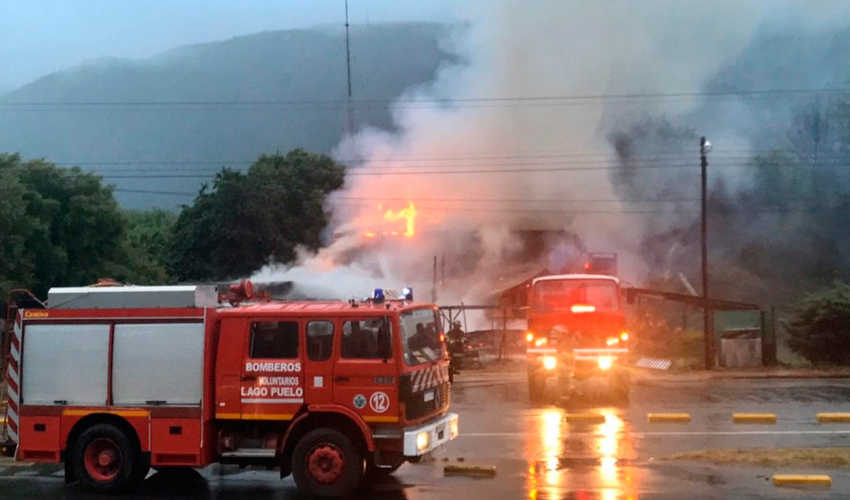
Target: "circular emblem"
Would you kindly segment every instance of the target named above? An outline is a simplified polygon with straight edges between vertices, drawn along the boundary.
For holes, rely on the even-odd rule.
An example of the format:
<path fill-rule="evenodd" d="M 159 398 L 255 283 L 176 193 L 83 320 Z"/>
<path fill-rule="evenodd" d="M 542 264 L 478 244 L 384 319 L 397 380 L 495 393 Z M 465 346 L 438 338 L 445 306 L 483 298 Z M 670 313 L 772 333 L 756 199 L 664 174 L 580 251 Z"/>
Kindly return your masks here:
<path fill-rule="evenodd" d="M 388 395 L 383 392 L 374 392 L 370 398 L 369 403 L 372 410 L 377 413 L 383 413 L 388 410 L 390 405 L 390 401 Z"/>
<path fill-rule="evenodd" d="M 354 397 L 353 401 L 353 405 L 358 409 L 364 409 L 367 403 L 366 397 L 362 394 L 358 394 Z"/>

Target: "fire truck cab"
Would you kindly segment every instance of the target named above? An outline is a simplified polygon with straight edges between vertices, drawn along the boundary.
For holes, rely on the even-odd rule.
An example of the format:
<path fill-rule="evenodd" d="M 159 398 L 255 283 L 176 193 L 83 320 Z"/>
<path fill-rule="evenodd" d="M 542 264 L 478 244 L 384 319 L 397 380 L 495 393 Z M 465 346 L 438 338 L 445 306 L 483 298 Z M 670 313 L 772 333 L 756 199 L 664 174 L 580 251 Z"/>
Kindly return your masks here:
<path fill-rule="evenodd" d="M 581 385 L 602 382 L 605 395 L 617 402 L 627 401 L 629 394 L 628 349 L 629 334 L 624 328 L 625 319 L 619 280 L 612 276 L 588 274 L 569 274 L 539 277 L 533 280 L 529 288 L 527 345 L 528 377 L 530 399 L 535 402 L 550 400 L 562 401 L 581 391 Z"/>
<path fill-rule="evenodd" d="M 449 412 L 448 364 L 436 306 L 413 302 L 411 294 L 401 300 L 385 300 L 382 293 L 367 301 L 333 302 L 260 302 L 223 306 L 213 286 L 50 289 L 48 308 L 20 310 L 15 317 L 7 377 L 8 405 L 4 447 L 24 462 L 65 462 L 66 482 L 76 480 L 99 491 L 122 491 L 144 480 L 150 468 L 201 467 L 217 462 L 280 468 L 282 478 L 292 473 L 298 487 L 309 496 L 334 497 L 347 495 L 363 481 L 393 472 L 406 461 L 417 461 L 454 438 L 458 432 L 458 416 Z"/>

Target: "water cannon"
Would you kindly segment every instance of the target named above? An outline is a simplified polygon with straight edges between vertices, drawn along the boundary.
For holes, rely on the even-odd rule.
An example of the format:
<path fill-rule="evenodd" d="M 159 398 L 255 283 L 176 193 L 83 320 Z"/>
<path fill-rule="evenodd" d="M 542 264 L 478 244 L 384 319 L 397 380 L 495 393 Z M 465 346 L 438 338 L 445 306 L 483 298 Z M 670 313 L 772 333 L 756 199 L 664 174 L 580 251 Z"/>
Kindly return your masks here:
<path fill-rule="evenodd" d="M 253 285 L 250 280 L 243 280 L 239 282 L 241 283 L 230 285 L 229 287 L 229 291 L 232 297 L 231 301 L 232 300 L 238 301 L 250 299 L 253 297 L 254 293 Z"/>

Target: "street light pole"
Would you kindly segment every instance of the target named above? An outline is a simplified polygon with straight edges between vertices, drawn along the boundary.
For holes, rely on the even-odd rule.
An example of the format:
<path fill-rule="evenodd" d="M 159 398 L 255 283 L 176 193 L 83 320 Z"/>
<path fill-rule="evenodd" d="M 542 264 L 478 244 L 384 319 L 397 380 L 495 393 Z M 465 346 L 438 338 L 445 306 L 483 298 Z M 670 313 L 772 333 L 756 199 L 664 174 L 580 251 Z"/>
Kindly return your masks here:
<path fill-rule="evenodd" d="M 707 156 L 711 148 L 710 142 L 703 136 L 700 141 L 701 175 L 701 273 L 703 306 L 704 347 L 705 363 L 705 367 L 709 370 L 713 368 L 714 350 L 714 341 L 710 317 L 711 313 L 708 301 L 709 295 L 708 272 L 707 239 Z"/>

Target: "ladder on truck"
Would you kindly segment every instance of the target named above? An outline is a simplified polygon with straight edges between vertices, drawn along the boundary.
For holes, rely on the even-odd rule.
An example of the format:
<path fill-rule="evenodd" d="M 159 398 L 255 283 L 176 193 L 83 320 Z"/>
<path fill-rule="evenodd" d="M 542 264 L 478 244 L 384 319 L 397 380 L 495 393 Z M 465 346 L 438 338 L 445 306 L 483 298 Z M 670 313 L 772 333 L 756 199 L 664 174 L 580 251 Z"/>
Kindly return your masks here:
<path fill-rule="evenodd" d="M 2 344 L 0 344 L 0 360 L 3 364 L 3 377 L 0 381 L 0 455 L 7 455 L 11 456 L 15 453 L 16 444 L 12 439 L 10 431 L 8 413 L 9 389 L 7 383 L 11 369 L 12 351 L 12 339 L 16 317 L 19 309 L 24 307 L 47 308 L 46 304 L 40 300 L 27 289 L 12 289 L 9 294 L 7 301 L 6 322 L 2 337 Z M 15 296 L 22 296 L 24 301 L 20 302 L 15 300 Z"/>
<path fill-rule="evenodd" d="M 6 429 L 8 425 L 6 416 L 8 400 L 8 391 L 6 381 L 8 378 L 8 374 L 10 363 L 6 360 L 3 372 L 3 378 L 0 382 L 0 387 L 3 387 L 0 391 L 0 423 L 3 423 L 0 427 L 0 444 L 9 442 L 11 440 Z"/>

